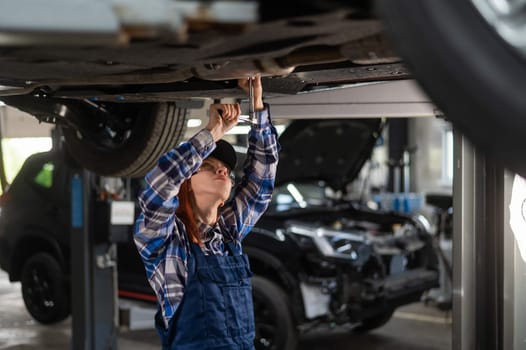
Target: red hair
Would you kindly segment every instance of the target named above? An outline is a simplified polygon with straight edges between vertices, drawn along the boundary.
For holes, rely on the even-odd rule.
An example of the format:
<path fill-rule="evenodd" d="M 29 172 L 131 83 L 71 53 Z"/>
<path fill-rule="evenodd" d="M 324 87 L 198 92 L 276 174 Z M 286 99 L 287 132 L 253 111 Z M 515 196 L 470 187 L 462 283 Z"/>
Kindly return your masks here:
<path fill-rule="evenodd" d="M 193 243 L 202 244 L 199 234 L 196 220 L 193 214 L 194 210 L 195 202 L 191 188 L 190 180 L 186 180 L 181 184 L 178 196 L 179 200 L 179 205 L 176 211 L 176 213 L 181 220 L 185 225 L 188 237 Z"/>

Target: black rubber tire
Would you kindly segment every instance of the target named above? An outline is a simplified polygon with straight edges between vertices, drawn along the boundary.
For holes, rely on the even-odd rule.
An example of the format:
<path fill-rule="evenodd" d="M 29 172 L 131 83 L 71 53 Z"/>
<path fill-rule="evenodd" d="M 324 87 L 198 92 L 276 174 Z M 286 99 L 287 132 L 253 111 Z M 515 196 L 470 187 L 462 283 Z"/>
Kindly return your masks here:
<path fill-rule="evenodd" d="M 523 94 L 526 89 L 526 58 L 504 41 L 482 17 L 470 0 L 443 1 L 427 0 L 378 0 L 379 11 L 395 46 L 423 88 L 457 129 L 464 133 L 473 144 L 502 160 L 502 164 L 526 177 L 526 164 L 523 153 L 526 148 L 526 138 L 524 134 L 526 127 L 526 99 Z"/>
<path fill-rule="evenodd" d="M 290 304 L 287 296 L 280 287 L 268 279 L 254 275 L 252 279 L 255 322 L 256 331 L 255 346 L 255 350 L 292 350 L 296 349 L 298 340 L 298 335 L 290 310 Z"/>
<path fill-rule="evenodd" d="M 78 136 L 74 129 L 63 127 L 63 131 L 67 149 L 74 159 L 82 166 L 100 175 L 113 176 L 142 177 L 155 165 L 159 157 L 181 141 L 186 130 L 187 112 L 186 108 L 178 108 L 175 103 L 141 103 L 122 105 L 123 119 L 126 113 L 134 113 L 137 118 L 125 142 L 117 147 L 105 148 L 91 142 L 86 142 Z"/>
<path fill-rule="evenodd" d="M 362 334 L 378 328 L 383 326 L 390 321 L 393 315 L 394 310 L 387 310 L 387 311 L 367 319 L 362 320 L 360 325 L 357 326 L 352 329 L 352 332 L 356 334 Z"/>
<path fill-rule="evenodd" d="M 48 253 L 38 253 L 29 258 L 24 264 L 22 270 L 21 283 L 22 295 L 26 308 L 33 318 L 39 322 L 45 324 L 52 324 L 62 321 L 70 315 L 71 305 L 69 289 L 64 273 L 56 259 Z"/>

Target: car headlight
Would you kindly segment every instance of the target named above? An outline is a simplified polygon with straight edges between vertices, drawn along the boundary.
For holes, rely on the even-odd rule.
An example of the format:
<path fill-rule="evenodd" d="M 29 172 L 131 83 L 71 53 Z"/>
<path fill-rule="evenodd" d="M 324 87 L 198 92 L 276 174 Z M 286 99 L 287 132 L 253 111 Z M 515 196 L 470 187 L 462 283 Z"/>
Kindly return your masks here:
<path fill-rule="evenodd" d="M 363 234 L 359 234 L 328 229 L 329 228 L 317 228 L 295 224 L 288 227 L 288 232 L 305 237 L 310 238 L 322 255 L 328 257 L 341 258 L 357 262 L 364 262 L 369 259 L 372 249 L 371 245 L 367 243 Z"/>

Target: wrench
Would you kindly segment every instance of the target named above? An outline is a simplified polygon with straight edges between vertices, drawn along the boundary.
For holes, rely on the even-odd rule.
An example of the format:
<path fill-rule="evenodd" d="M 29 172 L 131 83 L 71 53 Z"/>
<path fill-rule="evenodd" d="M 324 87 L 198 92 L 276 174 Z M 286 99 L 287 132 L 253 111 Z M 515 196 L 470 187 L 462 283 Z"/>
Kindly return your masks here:
<path fill-rule="evenodd" d="M 256 124 L 257 122 L 255 115 L 254 96 L 253 77 L 249 77 L 248 79 L 249 95 L 249 107 L 248 118 L 244 117 L 239 117 L 239 121 Z M 220 103 L 220 100 L 216 99 L 213 103 Z M 222 115 L 222 110 L 219 110 L 219 114 Z"/>
<path fill-rule="evenodd" d="M 256 123 L 254 109 L 255 109 L 254 104 L 254 94 L 253 81 L 253 77 L 249 77 L 249 83 L 248 81 L 249 87 L 249 122 L 254 123 Z"/>

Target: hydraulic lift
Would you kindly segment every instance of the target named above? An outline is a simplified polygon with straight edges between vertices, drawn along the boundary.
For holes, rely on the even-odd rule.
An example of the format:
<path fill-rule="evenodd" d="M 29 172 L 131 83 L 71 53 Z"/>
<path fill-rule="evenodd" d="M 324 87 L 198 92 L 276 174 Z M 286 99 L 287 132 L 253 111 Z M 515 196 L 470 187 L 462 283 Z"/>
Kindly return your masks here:
<path fill-rule="evenodd" d="M 77 350 L 104 350 L 117 349 L 117 339 L 119 323 L 119 316 L 117 286 L 117 269 L 116 242 L 128 238 L 127 233 L 134 220 L 134 203 L 129 201 L 113 201 L 106 198 L 101 198 L 101 187 L 95 185 L 101 179 L 85 169 L 79 169 L 73 173 L 71 181 L 71 271 L 72 315 L 72 333 L 71 348 Z"/>
<path fill-rule="evenodd" d="M 513 174 L 504 168 L 497 157 L 489 156 L 472 145 L 467 138 L 456 131 L 454 138 L 454 170 L 453 205 L 454 209 L 453 222 L 454 227 L 453 244 L 453 349 L 467 349 L 524 349 L 526 342 L 524 331 L 526 323 L 526 297 L 523 291 L 526 284 L 526 259 L 521 258 L 518 247 L 510 226 L 510 199 L 512 191 Z"/>

